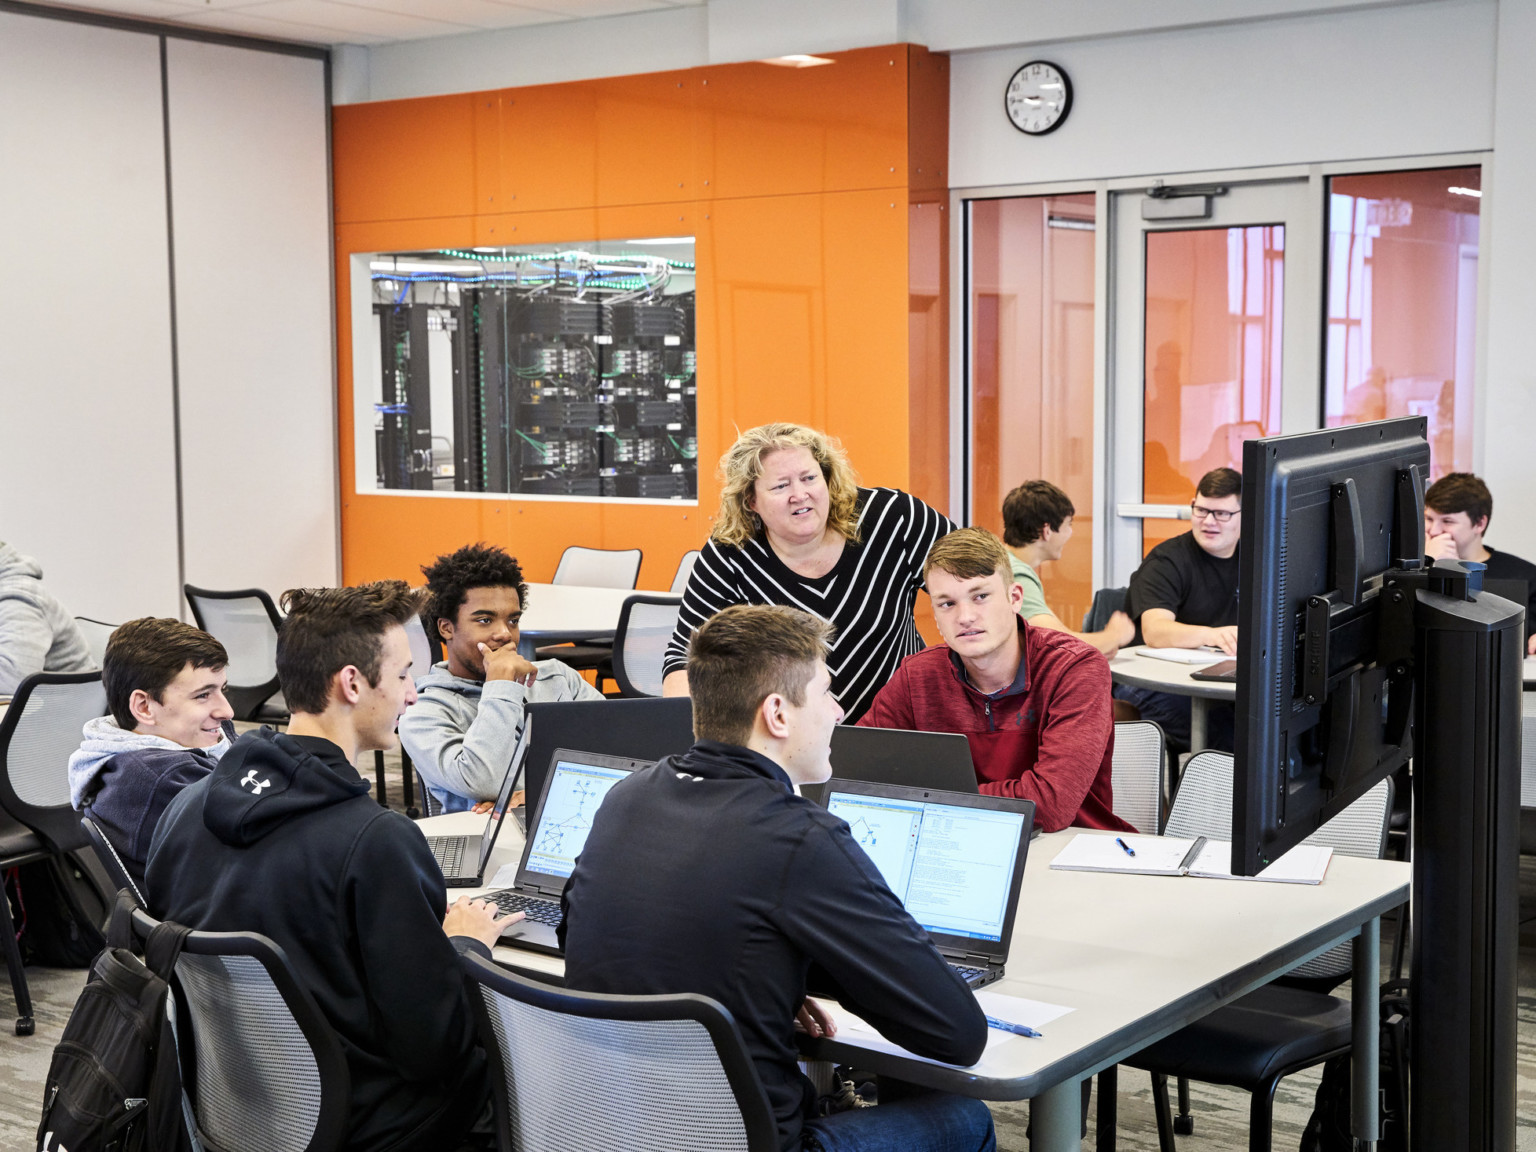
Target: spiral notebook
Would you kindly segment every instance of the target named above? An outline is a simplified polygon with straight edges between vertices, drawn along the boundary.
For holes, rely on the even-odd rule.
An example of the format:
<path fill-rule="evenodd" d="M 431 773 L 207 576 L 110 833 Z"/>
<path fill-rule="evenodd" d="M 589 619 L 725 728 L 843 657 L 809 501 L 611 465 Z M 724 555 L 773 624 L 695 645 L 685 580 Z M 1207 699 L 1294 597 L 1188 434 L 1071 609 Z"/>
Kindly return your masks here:
<path fill-rule="evenodd" d="M 1180 876 L 1307 884 L 1318 884 L 1324 879 L 1333 851 L 1332 847 L 1304 844 L 1294 847 L 1254 877 L 1234 876 L 1230 868 L 1231 842 L 1203 837 L 1193 839 L 1127 834 L 1120 836 L 1078 834 L 1049 865 L 1052 869 L 1145 875 Z"/>

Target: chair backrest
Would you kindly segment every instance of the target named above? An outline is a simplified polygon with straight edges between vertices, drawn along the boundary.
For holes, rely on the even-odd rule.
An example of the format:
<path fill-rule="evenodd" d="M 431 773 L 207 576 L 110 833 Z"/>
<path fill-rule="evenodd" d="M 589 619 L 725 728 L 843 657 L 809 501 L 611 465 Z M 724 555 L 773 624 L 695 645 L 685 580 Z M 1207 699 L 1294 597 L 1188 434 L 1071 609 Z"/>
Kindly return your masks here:
<path fill-rule="evenodd" d="M 275 663 L 277 635 L 283 619 L 270 596 L 262 589 L 223 591 L 203 589 L 187 584 L 184 590 L 198 626 L 218 639 L 228 654 L 226 695 L 240 720 L 252 719 L 261 705 L 280 690 Z"/>
<path fill-rule="evenodd" d="M 139 908 L 146 908 L 146 902 L 142 893 L 128 872 L 121 858 L 98 824 L 88 816 L 82 816 L 79 822 L 85 831 L 98 859 L 117 891 L 128 890 Z"/>
<path fill-rule="evenodd" d="M 775 1120 L 734 1020 L 720 1004 L 700 995 L 618 996 L 576 992 L 520 977 L 468 953 L 461 958 L 471 981 L 482 1042 L 489 1056 L 500 1147 L 504 1152 L 565 1152 L 572 1149 L 623 1148 L 630 1152 L 767 1152 L 779 1148 Z"/>
<path fill-rule="evenodd" d="M 412 616 L 404 625 L 410 644 L 412 656 L 412 677 L 418 679 L 427 674 L 435 663 L 441 659 L 441 643 L 433 644 L 433 637 L 429 634 L 419 616 Z"/>
<path fill-rule="evenodd" d="M 1150 720 L 1115 723 L 1112 759 L 1112 788 L 1114 813 L 1133 825 L 1139 832 L 1156 835 L 1160 830 L 1166 761 L 1164 736 L 1160 726 Z"/>
<path fill-rule="evenodd" d="M 1084 617 L 1082 631 L 1087 632 L 1097 632 L 1105 628 L 1113 612 L 1123 610 L 1129 588 L 1102 588 L 1095 592 L 1089 609 Z"/>
<path fill-rule="evenodd" d="M 690 550 L 683 555 L 669 590 L 674 593 L 681 593 L 685 590 L 694 567 L 701 554 L 701 550 Z"/>
<path fill-rule="evenodd" d="M 109 638 L 117 626 L 77 615 L 74 619 L 87 644 L 94 667 L 99 668 L 103 667 L 105 651 Z"/>
<path fill-rule="evenodd" d="M 632 589 L 636 586 L 642 559 L 641 549 L 607 550 L 570 546 L 563 551 L 552 582 L 558 584 L 625 589 Z"/>
<path fill-rule="evenodd" d="M 614 642 L 613 671 L 624 697 L 656 697 L 662 695 L 662 672 L 665 650 L 676 628 L 681 603 L 675 599 L 641 595 L 627 597 L 622 608 Z"/>
<path fill-rule="evenodd" d="M 1225 752 L 1204 751 L 1191 758 L 1185 767 L 1165 829 L 1167 835 L 1186 838 L 1203 835 L 1222 840 L 1231 840 L 1233 757 Z M 1379 859 L 1385 853 L 1392 805 L 1392 781 L 1384 779 L 1305 839 L 1304 843 L 1332 847 L 1337 854 Z M 1344 943 L 1292 970 L 1288 975 L 1300 977 L 1333 977 L 1351 970 L 1351 944 Z"/>
<path fill-rule="evenodd" d="M 187 584 L 184 590 L 197 626 L 221 643 L 229 655 L 229 665 L 224 672 L 230 678 L 226 694 L 239 719 L 247 719 L 278 691 L 278 628 L 283 627 L 283 618 L 267 593 L 259 588 L 242 588 L 236 591 L 216 591 Z M 253 704 L 246 701 L 262 693 Z"/>
<path fill-rule="evenodd" d="M 1536 692 L 1522 692 L 1522 734 L 1521 807 L 1536 807 Z"/>
<path fill-rule="evenodd" d="M 72 806 L 68 772 L 69 756 L 80 747 L 83 724 L 107 713 L 106 697 L 99 671 L 82 673 L 37 673 L 22 680 L 0 723 L 0 803 L 17 821 L 39 834 L 57 852 L 85 847 L 89 841 Z"/>
<path fill-rule="evenodd" d="M 421 797 L 422 807 L 422 814 L 427 817 L 442 815 L 442 807 L 418 771 L 415 777 L 417 791 Z"/>
<path fill-rule="evenodd" d="M 259 934 L 193 932 L 188 936 L 174 972 L 178 1004 L 178 1043 L 185 1083 L 199 1130 L 223 1152 L 325 1152 L 342 1147 L 349 1113 L 350 1079 L 340 1042 L 306 989 L 297 982 L 279 945 Z M 145 940 L 157 922 L 140 910 L 133 917 L 135 935 Z"/>

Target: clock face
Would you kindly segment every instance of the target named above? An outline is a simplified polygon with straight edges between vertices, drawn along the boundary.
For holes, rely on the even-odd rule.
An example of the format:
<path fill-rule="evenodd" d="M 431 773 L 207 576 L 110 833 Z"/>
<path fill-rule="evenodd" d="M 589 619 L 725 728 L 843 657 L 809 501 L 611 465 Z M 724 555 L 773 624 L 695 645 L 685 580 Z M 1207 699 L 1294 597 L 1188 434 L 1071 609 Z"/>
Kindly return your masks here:
<path fill-rule="evenodd" d="M 1017 129 L 1030 135 L 1044 135 L 1063 124 L 1071 108 L 1072 92 L 1070 81 L 1065 72 L 1055 65 L 1045 61 L 1032 61 L 1019 68 L 1012 77 L 1006 90 L 1005 105 L 1010 120 Z"/>

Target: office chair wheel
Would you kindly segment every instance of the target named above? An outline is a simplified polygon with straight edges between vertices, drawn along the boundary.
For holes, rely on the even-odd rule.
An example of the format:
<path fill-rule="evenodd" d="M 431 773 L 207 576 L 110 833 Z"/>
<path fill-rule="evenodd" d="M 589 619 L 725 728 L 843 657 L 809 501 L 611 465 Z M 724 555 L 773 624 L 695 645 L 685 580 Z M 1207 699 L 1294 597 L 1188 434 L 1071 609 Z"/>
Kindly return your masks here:
<path fill-rule="evenodd" d="M 1173 1127 L 1175 1134 L 1185 1136 L 1192 1135 L 1194 1130 L 1193 1117 L 1189 1115 L 1174 1116 Z"/>
<path fill-rule="evenodd" d="M 405 813 L 411 820 L 416 820 L 421 818 L 421 813 L 419 808 L 413 805 L 405 809 Z"/>
<path fill-rule="evenodd" d="M 15 1031 L 18 1036 L 23 1036 L 32 1035 L 35 1030 L 35 1026 L 34 1019 L 30 1015 L 17 1018 L 15 1026 Z"/>

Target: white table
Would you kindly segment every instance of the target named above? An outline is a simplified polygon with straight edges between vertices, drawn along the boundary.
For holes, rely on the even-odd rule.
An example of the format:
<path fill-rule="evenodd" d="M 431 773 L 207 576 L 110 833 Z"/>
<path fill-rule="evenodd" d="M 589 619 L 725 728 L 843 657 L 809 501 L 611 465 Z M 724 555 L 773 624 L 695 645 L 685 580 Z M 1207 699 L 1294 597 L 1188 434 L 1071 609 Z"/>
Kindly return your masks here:
<path fill-rule="evenodd" d="M 957 1068 L 879 1052 L 836 1040 L 814 1042 L 811 1054 L 909 1081 L 984 1099 L 1031 1099 L 1035 1152 L 1078 1150 L 1081 1081 L 1358 933 L 1366 945 L 1357 949 L 1357 982 L 1378 980 L 1379 916 L 1408 899 L 1411 865 L 1335 855 L 1320 886 L 1052 871 L 1048 864 L 1077 831 L 1040 836 L 1031 846 L 1006 976 L 991 990 L 1074 1009 L 1045 1029 L 1044 1039 L 1011 1038 L 990 1050 L 974 1068 Z M 496 959 L 520 967 L 558 974 L 564 967 L 558 958 L 498 947 Z M 1376 996 L 1356 997 L 1355 1035 L 1373 1043 L 1378 1025 Z M 484 819 L 461 813 L 420 822 L 435 833 L 473 831 Z M 493 855 L 492 868 L 519 855 L 521 836 L 509 820 Z"/>
<path fill-rule="evenodd" d="M 624 601 L 632 594 L 680 599 L 680 594 L 661 591 L 603 588 L 565 584 L 530 584 L 520 628 L 519 653 L 528 659 L 533 659 L 537 647 L 541 645 L 611 637 L 616 631 Z"/>
<path fill-rule="evenodd" d="M 1203 664 L 1188 664 L 1140 655 L 1138 646 L 1121 650 L 1109 663 L 1114 683 L 1191 697 L 1191 751 L 1197 752 L 1208 746 L 1208 708 L 1210 700 L 1234 701 L 1236 692 L 1236 684 L 1191 680 L 1191 673 L 1232 658 L 1219 653 L 1211 653 L 1211 661 Z"/>

